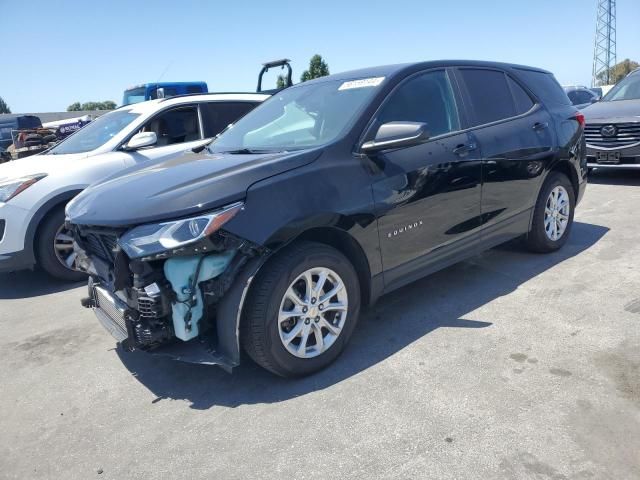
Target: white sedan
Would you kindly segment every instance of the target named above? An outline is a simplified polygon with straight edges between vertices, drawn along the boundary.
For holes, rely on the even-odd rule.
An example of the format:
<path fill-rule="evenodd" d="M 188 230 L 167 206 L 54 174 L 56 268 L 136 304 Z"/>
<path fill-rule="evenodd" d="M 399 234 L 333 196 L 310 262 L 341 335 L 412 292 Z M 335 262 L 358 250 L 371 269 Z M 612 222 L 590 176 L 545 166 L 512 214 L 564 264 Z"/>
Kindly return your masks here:
<path fill-rule="evenodd" d="M 37 265 L 54 277 L 67 280 L 80 280 L 83 275 L 73 270 L 75 259 L 71 238 L 64 228 L 64 206 L 75 196 L 89 185 L 125 169 L 149 162 L 157 161 L 205 143 L 270 96 L 263 94 L 212 94 L 190 95 L 149 101 L 123 107 L 102 116 L 45 153 L 0 165 L 0 272 L 32 268 Z"/>

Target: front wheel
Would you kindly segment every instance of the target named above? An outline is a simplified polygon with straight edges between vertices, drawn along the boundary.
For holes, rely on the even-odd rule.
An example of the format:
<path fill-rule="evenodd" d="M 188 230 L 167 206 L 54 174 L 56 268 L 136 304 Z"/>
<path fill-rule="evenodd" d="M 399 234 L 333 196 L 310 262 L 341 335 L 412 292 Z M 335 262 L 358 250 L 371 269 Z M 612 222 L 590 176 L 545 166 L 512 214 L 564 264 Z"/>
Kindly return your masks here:
<path fill-rule="evenodd" d="M 38 264 L 48 274 L 56 278 L 67 281 L 80 281 L 86 278 L 86 274 L 73 269 L 77 258 L 73 248 L 73 239 L 70 232 L 64 227 L 65 219 L 64 208 L 58 208 L 48 213 L 39 229 L 35 244 Z"/>
<path fill-rule="evenodd" d="M 534 211 L 531 229 L 528 234 L 526 242 L 529 249 L 535 252 L 545 253 L 555 251 L 562 247 L 567 240 L 571 230 L 574 216 L 575 198 L 573 187 L 569 179 L 563 173 L 554 172 L 549 175 L 540 192 Z"/>
<path fill-rule="evenodd" d="M 245 306 L 242 327 L 242 343 L 249 356 L 262 367 L 280 376 L 291 377 L 308 375 L 326 367 L 336 359 L 348 341 L 355 327 L 360 308 L 360 289 L 357 274 L 348 259 L 334 248 L 318 243 L 304 242 L 280 252 L 266 264 L 256 277 Z"/>

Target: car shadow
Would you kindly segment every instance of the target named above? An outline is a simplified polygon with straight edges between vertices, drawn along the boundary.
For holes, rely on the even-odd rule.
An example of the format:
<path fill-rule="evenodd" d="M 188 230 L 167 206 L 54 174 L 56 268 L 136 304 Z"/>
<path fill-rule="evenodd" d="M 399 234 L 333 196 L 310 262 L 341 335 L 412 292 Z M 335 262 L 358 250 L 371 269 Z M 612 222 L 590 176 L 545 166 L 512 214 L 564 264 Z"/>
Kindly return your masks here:
<path fill-rule="evenodd" d="M 597 168 L 589 173 L 588 182 L 592 184 L 621 185 L 636 186 L 640 186 L 640 170 L 630 170 L 608 169 L 597 169 Z"/>
<path fill-rule="evenodd" d="M 38 270 L 25 270 L 22 271 L 0 274 L 0 300 L 7 299 L 11 299 L 30 298 L 50 294 L 57 293 L 76 288 L 79 286 L 86 285 L 86 281 L 78 282 L 67 282 L 55 279 L 43 272 Z"/>
<path fill-rule="evenodd" d="M 499 297 L 514 291 L 518 286 L 548 269 L 579 254 L 597 243 L 610 230 L 603 226 L 575 222 L 570 240 L 560 251 L 545 255 L 532 254 L 525 251 L 514 241 L 425 278 L 381 298 L 377 304 L 364 312 L 349 345 L 335 363 L 328 368 L 310 377 L 294 380 L 279 378 L 262 369 L 247 359 L 230 375 L 216 367 L 183 363 L 139 352 L 128 352 L 120 348 L 115 350 L 131 374 L 157 397 L 153 403 L 166 399 L 180 399 L 189 401 L 192 409 L 207 409 L 216 405 L 232 407 L 247 404 L 278 402 L 326 388 L 353 376 L 388 358 L 436 329 L 447 328 L 482 329 L 491 327 L 491 318 L 469 318 L 469 313 Z"/>

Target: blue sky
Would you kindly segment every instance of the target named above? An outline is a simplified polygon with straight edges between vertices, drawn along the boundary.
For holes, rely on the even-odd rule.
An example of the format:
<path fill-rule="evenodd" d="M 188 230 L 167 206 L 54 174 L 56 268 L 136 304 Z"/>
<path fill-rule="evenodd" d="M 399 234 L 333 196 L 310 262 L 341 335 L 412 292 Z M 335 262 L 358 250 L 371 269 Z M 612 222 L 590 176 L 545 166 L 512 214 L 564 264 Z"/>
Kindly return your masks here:
<path fill-rule="evenodd" d="M 205 80 L 211 90 L 223 91 L 254 90 L 261 62 L 284 57 L 292 58 L 296 81 L 313 54 L 321 53 L 334 73 L 374 65 L 446 58 L 481 59 L 521 63 L 546 68 L 554 72 L 561 83 L 590 83 L 597 0 L 456 0 L 332 1 L 234 1 L 156 0 L 145 2 L 111 0 L 102 2 L 61 0 L 56 2 L 0 0 L 2 66 L 0 70 L 0 94 L 15 112 L 61 111 L 75 101 L 113 100 L 120 103 L 123 89 L 133 84 L 162 80 L 172 81 Z M 618 59 L 631 58 L 640 61 L 640 1 L 618 0 Z"/>

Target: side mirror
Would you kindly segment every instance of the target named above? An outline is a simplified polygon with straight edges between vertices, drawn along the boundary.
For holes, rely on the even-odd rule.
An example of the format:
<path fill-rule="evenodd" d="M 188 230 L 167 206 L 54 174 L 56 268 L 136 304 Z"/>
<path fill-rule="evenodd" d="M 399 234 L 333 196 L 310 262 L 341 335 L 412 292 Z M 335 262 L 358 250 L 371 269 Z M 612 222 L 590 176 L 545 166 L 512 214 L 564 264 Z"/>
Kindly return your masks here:
<path fill-rule="evenodd" d="M 595 103 L 599 102 L 601 98 L 599 97 L 593 97 L 590 102 L 593 104 L 594 103 Z"/>
<path fill-rule="evenodd" d="M 155 145 L 157 142 L 157 136 L 155 132 L 139 132 L 132 137 L 127 144 L 122 147 L 126 151 L 132 151 L 151 146 Z"/>
<path fill-rule="evenodd" d="M 414 122 L 390 122 L 381 125 L 376 134 L 374 140 L 369 141 L 362 144 L 361 149 L 364 153 L 369 153 L 387 149 L 414 146 L 426 142 L 429 138 L 429 134 L 426 123 Z"/>

